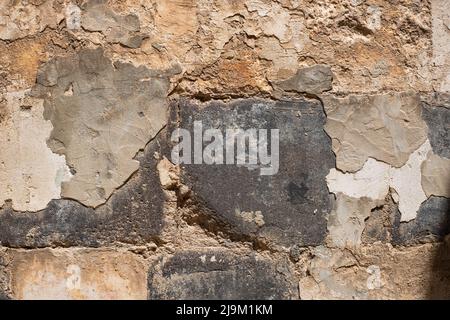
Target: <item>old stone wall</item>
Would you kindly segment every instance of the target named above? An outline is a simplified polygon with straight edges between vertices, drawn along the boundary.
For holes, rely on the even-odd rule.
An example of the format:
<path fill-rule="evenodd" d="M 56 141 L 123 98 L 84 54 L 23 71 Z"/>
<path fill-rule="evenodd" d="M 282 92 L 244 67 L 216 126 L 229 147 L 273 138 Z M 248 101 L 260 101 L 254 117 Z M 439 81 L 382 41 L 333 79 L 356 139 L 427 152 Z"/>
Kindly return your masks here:
<path fill-rule="evenodd" d="M 450 298 L 450 105 L 450 0 L 13 0 L 0 0 L 0 298 L 11 299 L 410 299 Z M 279 167 L 275 175 L 261 175 L 258 168 L 242 165 L 173 163 L 173 132 L 177 129 L 195 130 L 195 120 L 215 129 L 240 128 L 279 128 Z"/>

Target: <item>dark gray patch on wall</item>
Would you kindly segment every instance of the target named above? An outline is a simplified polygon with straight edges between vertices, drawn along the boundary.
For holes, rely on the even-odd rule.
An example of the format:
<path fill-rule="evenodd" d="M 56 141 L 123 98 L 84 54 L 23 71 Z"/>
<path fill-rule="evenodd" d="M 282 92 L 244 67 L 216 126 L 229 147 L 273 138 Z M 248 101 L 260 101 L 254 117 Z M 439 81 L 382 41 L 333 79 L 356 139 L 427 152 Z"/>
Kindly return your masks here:
<path fill-rule="evenodd" d="M 437 95 L 439 96 L 431 95 L 433 96 L 428 97 L 422 105 L 423 109 L 422 116 L 428 127 L 428 136 L 434 153 L 442 157 L 450 158 L 450 108 L 450 96 Z"/>
<path fill-rule="evenodd" d="M 183 100 L 172 104 L 172 123 L 189 130 L 193 136 L 193 122 L 201 119 L 204 129 L 213 128 L 218 129 L 225 133 L 226 128 L 257 129 L 279 129 L 280 136 L 279 157 L 280 164 L 278 173 L 274 175 L 260 175 L 260 170 L 243 166 L 225 164 L 221 165 L 194 164 L 182 165 L 182 181 L 193 189 L 194 196 L 209 209 L 212 215 L 231 226 L 234 232 L 249 236 L 267 239 L 283 245 L 317 245 L 323 243 L 326 233 L 326 217 L 331 209 L 331 198 L 324 178 L 335 165 L 335 157 L 331 148 L 331 140 L 324 131 L 325 115 L 319 102 L 312 100 L 303 100 L 296 102 L 277 102 L 262 100 L 246 99 L 226 103 L 214 101 L 200 106 L 195 101 Z"/>
<path fill-rule="evenodd" d="M 148 294 L 149 298 L 162 300 L 169 299 L 291 299 L 295 297 L 294 279 L 286 261 L 279 261 L 275 262 L 258 256 L 253 253 L 239 255 L 218 249 L 220 250 L 207 250 L 179 252 L 168 258 L 162 258 L 154 265 L 150 267 L 148 286 L 149 290 Z"/>
<path fill-rule="evenodd" d="M 432 196 L 423 203 L 422 203 L 415 219 L 406 223 L 400 223 L 400 213 L 397 213 L 394 223 L 393 236 L 392 243 L 398 245 L 405 245 L 433 241 L 442 241 L 445 236 L 450 233 L 450 199 Z"/>

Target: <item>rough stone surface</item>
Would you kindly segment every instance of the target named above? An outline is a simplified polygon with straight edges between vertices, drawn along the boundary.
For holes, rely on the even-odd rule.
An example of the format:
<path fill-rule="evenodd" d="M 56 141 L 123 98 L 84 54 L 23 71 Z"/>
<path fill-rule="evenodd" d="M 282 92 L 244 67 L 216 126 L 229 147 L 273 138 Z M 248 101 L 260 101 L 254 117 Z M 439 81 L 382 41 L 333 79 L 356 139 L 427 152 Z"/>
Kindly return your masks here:
<path fill-rule="evenodd" d="M 56 1 L 52 0 L 45 0 L 41 1 L 34 1 L 36 4 L 31 1 L 22 1 L 18 2 L 14 1 L 2 1 L 0 4 L 0 39 L 5 40 L 14 40 L 38 33 L 42 31 L 47 27 L 55 27 L 63 18 L 62 14 L 56 11 L 54 6 Z"/>
<path fill-rule="evenodd" d="M 0 248 L 0 300 L 7 300 L 11 299 L 10 284 L 10 275 L 9 271 L 7 267 L 9 266 L 10 260 L 9 252 L 4 248 Z"/>
<path fill-rule="evenodd" d="M 318 246 L 313 249 L 311 253 L 312 257 L 307 267 L 309 276 L 301 278 L 299 284 L 300 297 L 302 300 L 321 299 L 365 299 L 368 295 L 368 290 L 366 285 L 366 281 L 369 275 L 363 270 L 355 272 L 357 261 L 356 259 L 350 252 L 346 251 L 335 250 L 322 246 Z"/>
<path fill-rule="evenodd" d="M 349 251 L 344 251 L 318 246 L 312 252 L 313 257 L 307 267 L 309 275 L 300 279 L 300 298 L 305 299 L 409 299 L 446 298 L 450 297 L 450 269 L 442 266 L 449 262 L 448 245 L 430 244 L 413 247 L 397 248 L 384 244 L 375 244 L 371 246 L 364 246 L 350 253 Z"/>
<path fill-rule="evenodd" d="M 393 200 L 390 194 L 385 198 L 384 203 L 380 204 L 376 207 L 371 209 L 370 215 L 366 218 L 364 222 L 365 226 L 361 236 L 361 240 L 363 244 L 372 244 L 376 242 L 388 243 L 392 241 L 393 235 L 394 224 L 396 217 L 400 218 L 400 214 L 398 210 L 398 206 Z M 398 221 L 399 224 L 399 218 Z"/>
<path fill-rule="evenodd" d="M 450 5 L 450 0 L 431 0 L 432 8 L 432 17 L 433 38 L 432 36 L 433 44 L 433 61 L 435 68 L 435 81 L 436 79 L 435 87 L 436 91 L 445 92 L 450 92 L 450 18 L 450 14 L 448 9 Z"/>
<path fill-rule="evenodd" d="M 336 0 L 118 0 L 1 0 L 0 13 L 0 299 L 45 298 L 166 298 L 397 299 L 450 298 L 449 241 L 450 233 L 448 175 L 450 118 L 449 0 Z M 276 175 L 259 175 L 268 167 L 259 165 L 177 164 L 171 157 L 174 143 L 168 140 L 176 127 L 191 130 L 194 120 L 202 120 L 205 128 L 272 128 L 280 130 L 280 167 Z"/>
<path fill-rule="evenodd" d="M 208 250 L 200 249 L 201 250 L 176 252 L 172 257 L 161 257 L 158 262 L 150 267 L 149 276 L 149 299 L 272 299 L 291 299 L 296 296 L 296 290 L 293 280 L 293 275 L 286 261 L 273 261 L 254 253 L 242 252 L 238 254 L 222 250 L 212 249 Z"/>
<path fill-rule="evenodd" d="M 131 48 L 138 48 L 141 44 L 145 36 L 140 33 L 140 23 L 139 19 L 135 14 L 121 15 L 117 14 L 106 5 L 107 1 L 105 0 L 92 0 L 87 2 L 83 8 L 83 12 L 80 17 L 81 25 L 84 29 L 93 32 L 102 32 L 106 37 L 107 41 L 121 44 Z"/>
<path fill-rule="evenodd" d="M 315 66 L 299 69 L 295 75 L 289 79 L 282 81 L 276 84 L 282 89 L 288 91 L 293 91 L 302 93 L 319 94 L 325 91 L 328 91 L 332 89 L 332 83 L 333 75 L 330 67 L 325 65 L 315 65 Z"/>
<path fill-rule="evenodd" d="M 391 2 L 380 0 L 370 2 L 364 1 L 355 6 L 351 0 L 330 3 L 326 0 L 274 1 L 251 0 L 232 2 L 226 0 L 208 1 L 186 0 L 172 4 L 161 5 L 162 1 L 158 1 L 155 7 L 156 19 L 153 41 L 165 47 L 169 53 L 181 60 L 190 76 L 181 86 L 185 92 L 216 97 L 234 95 L 228 90 L 230 82 L 240 82 L 243 73 L 230 72 L 219 80 L 204 72 L 204 67 L 216 62 L 241 71 L 241 66 L 252 65 L 250 71 L 253 75 L 241 92 L 247 94 L 257 92 L 266 93 L 271 91 L 270 87 L 260 85 L 268 80 L 273 82 L 286 80 L 295 75 L 298 68 L 314 64 L 330 65 L 336 77 L 332 88 L 337 92 L 373 92 L 379 90 L 407 90 L 412 88 L 425 91 L 431 89 L 431 20 L 429 3 L 405 1 Z M 239 49 L 228 45 L 235 40 L 240 42 Z M 253 51 L 253 55 L 242 54 L 249 48 Z M 186 21 L 186 26 L 182 26 L 178 21 Z M 153 54 L 158 54 L 156 50 L 148 50 Z"/>
<path fill-rule="evenodd" d="M 116 188 L 120 187 L 138 168 L 139 162 L 133 158 L 161 129 L 167 121 L 167 117 L 165 97 L 169 88 L 168 73 L 150 70 L 144 67 L 135 67 L 128 63 L 112 62 L 103 55 L 103 50 L 99 49 L 91 50 L 87 49 L 74 56 L 57 58 L 43 65 L 39 71 L 34 94 L 45 99 L 44 108 L 44 117 L 52 122 L 54 127 L 48 143 L 53 152 L 65 155 L 67 163 L 71 169 L 73 176 L 70 181 L 62 183 L 62 196 L 77 200 L 86 205 L 95 207 L 105 202 Z M 75 131 L 77 138 L 72 135 Z"/>
<path fill-rule="evenodd" d="M 140 162 L 140 168 L 136 174 L 102 206 L 96 209 L 88 208 L 73 200 L 52 200 L 46 209 L 38 212 L 17 212 L 8 207 L 4 207 L 0 212 L 0 243 L 5 246 L 33 248 L 39 247 L 70 246 L 78 246 L 97 247 L 103 245 L 111 245 L 117 242 L 141 245 L 153 241 L 158 241 L 158 237 L 164 224 L 163 213 L 164 195 L 159 183 L 159 179 L 156 170 L 157 161 L 154 157 L 154 153 L 160 151 L 158 146 L 159 142 L 155 140 L 146 148 L 145 153 L 137 158 Z"/>
<path fill-rule="evenodd" d="M 426 125 L 421 116 L 420 98 L 416 95 L 408 93 L 396 94 L 371 95 L 365 96 L 353 95 L 343 98 L 338 98 L 331 96 L 322 96 L 327 117 L 325 129 L 333 140 L 333 150 L 336 154 L 336 167 L 341 170 L 353 172 L 361 169 L 369 157 L 385 162 L 396 167 L 402 167 L 408 159 L 410 154 L 419 148 L 425 141 L 427 136 Z"/>
<path fill-rule="evenodd" d="M 146 276 L 144 264 L 131 253 L 106 250 L 92 250 L 78 249 L 74 250 L 56 249 L 45 249 L 33 251 L 13 251 L 11 260 L 12 290 L 14 298 L 31 300 L 38 299 L 87 299 L 91 300 L 104 299 L 146 299 Z"/>
<path fill-rule="evenodd" d="M 330 168 L 334 166 L 334 157 L 331 150 L 331 142 L 323 130 L 324 114 L 317 102 L 306 101 L 292 102 L 274 102 L 262 100 L 241 100 L 227 104 L 218 101 L 203 105 L 186 100 L 179 104 L 178 123 L 180 127 L 193 131 L 193 121 L 201 120 L 204 128 L 217 128 L 225 132 L 225 128 L 280 128 L 280 159 L 279 172 L 274 175 L 261 176 L 257 169 L 233 165 L 182 165 L 182 180 L 191 187 L 195 195 L 205 206 L 211 210 L 213 215 L 230 225 L 233 232 L 253 236 L 283 244 L 292 244 L 313 245 L 322 243 L 326 232 L 326 216 L 332 207 L 325 181 L 325 177 Z M 258 212 L 265 223 L 262 225 L 241 215 L 244 212 Z"/>

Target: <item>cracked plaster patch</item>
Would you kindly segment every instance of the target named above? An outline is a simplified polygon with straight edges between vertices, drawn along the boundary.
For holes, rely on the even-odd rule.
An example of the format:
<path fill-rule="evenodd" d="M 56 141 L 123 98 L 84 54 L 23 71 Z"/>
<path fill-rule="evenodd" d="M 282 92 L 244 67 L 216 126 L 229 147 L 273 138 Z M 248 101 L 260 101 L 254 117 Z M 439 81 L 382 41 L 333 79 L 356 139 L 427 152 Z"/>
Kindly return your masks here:
<path fill-rule="evenodd" d="M 20 211 L 37 211 L 45 208 L 50 200 L 60 198 L 61 190 L 61 183 L 69 180 L 71 175 L 64 156 L 52 153 L 46 142 L 53 128 L 50 121 L 43 120 L 43 100 L 29 97 L 25 91 L 7 93 L 6 98 L 0 106 L 0 143 L 2 147 L 0 153 L 0 206 L 7 200 L 11 200 L 13 209 Z"/>
<path fill-rule="evenodd" d="M 56 58 L 47 63 L 39 70 L 34 94 L 44 98 L 44 117 L 51 121 L 54 127 L 47 145 L 56 153 L 65 155 L 74 177 L 68 182 L 62 184 L 62 196 L 80 201 L 85 205 L 95 207 L 105 202 L 116 188 L 120 187 L 139 168 L 139 162 L 133 158 L 163 127 L 167 121 L 167 112 L 166 97 L 169 87 L 168 76 L 181 71 L 176 67 L 166 72 L 150 70 L 142 66 L 136 67 L 128 63 L 112 62 L 103 55 L 102 49 L 84 49 L 76 55 Z"/>
<path fill-rule="evenodd" d="M 411 153 L 417 149 L 425 142 L 427 135 L 427 125 L 421 117 L 420 99 L 417 95 L 409 93 L 401 93 L 399 94 L 369 95 L 353 95 L 343 98 L 328 96 L 322 97 L 327 118 L 325 129 L 332 139 L 332 146 L 336 156 L 336 167 L 345 172 L 355 172 L 362 168 L 369 157 L 384 162 L 396 167 L 401 167 L 406 163 Z"/>
<path fill-rule="evenodd" d="M 431 146 L 428 139 L 421 147 L 411 154 L 405 165 L 400 168 L 396 168 L 376 160 L 370 159 L 366 162 L 361 170 L 355 173 L 344 173 L 340 172 L 335 169 L 331 169 L 326 179 L 330 192 L 337 194 L 339 192 L 355 198 L 367 197 L 376 200 L 383 200 L 389 191 L 390 187 L 394 189 L 398 195 L 399 209 L 401 213 L 401 221 L 409 221 L 415 218 L 422 202 L 427 199 L 421 184 L 421 166 L 431 151 Z"/>

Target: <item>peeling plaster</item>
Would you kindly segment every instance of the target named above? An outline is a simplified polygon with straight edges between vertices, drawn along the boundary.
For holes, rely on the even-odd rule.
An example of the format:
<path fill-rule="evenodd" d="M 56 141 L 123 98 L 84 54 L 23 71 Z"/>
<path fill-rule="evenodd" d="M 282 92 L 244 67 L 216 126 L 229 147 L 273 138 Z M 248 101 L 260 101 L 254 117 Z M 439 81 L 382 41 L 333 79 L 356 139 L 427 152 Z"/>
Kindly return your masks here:
<path fill-rule="evenodd" d="M 64 155 L 53 154 L 46 142 L 53 128 L 51 122 L 43 119 L 43 100 L 33 98 L 28 96 L 28 91 L 6 93 L 4 105 L 0 107 L 0 143 L 1 147 L 0 156 L 0 206 L 7 200 L 11 200 L 13 209 L 20 211 L 37 211 L 45 208 L 51 199 L 59 199 L 61 194 L 61 183 L 65 182 L 70 180 L 71 175 L 67 166 Z"/>
<path fill-rule="evenodd" d="M 120 187 L 139 167 L 139 161 L 134 160 L 135 155 L 156 135 L 167 122 L 167 110 L 166 97 L 169 87 L 168 76 L 181 71 L 177 68 L 165 72 L 150 70 L 144 67 L 135 67 L 129 63 L 112 62 L 103 55 L 102 49 L 86 49 L 73 56 L 56 58 L 47 63 L 39 70 L 34 94 L 45 99 L 45 118 L 51 121 L 54 127 L 48 143 L 54 152 L 66 155 L 67 162 L 74 174 L 73 178 L 62 185 L 62 196 L 75 199 L 86 205 L 95 207 L 105 202 L 116 188 Z"/>
<path fill-rule="evenodd" d="M 401 221 L 409 221 L 415 218 L 422 202 L 424 202 L 427 198 L 421 186 L 421 164 L 426 159 L 427 155 L 431 150 L 431 146 L 428 139 L 419 149 L 412 153 L 407 162 L 403 167 L 397 169 L 392 167 L 391 172 L 391 179 L 390 184 L 397 193 L 399 197 L 399 210 L 401 213 Z"/>
<path fill-rule="evenodd" d="M 338 98 L 331 96 L 322 96 L 327 119 L 325 129 L 332 139 L 332 146 L 336 156 L 336 168 L 346 172 L 355 172 L 362 168 L 369 157 L 396 167 L 401 167 L 406 163 L 410 154 L 423 144 L 427 136 L 427 125 L 421 117 L 420 99 L 416 94 L 406 93 L 394 94 L 372 95 L 353 95 L 343 98 Z"/>
<path fill-rule="evenodd" d="M 106 1 L 102 0 L 92 0 L 87 3 L 81 17 L 81 25 L 85 30 L 102 32 L 106 37 L 108 42 L 118 43 L 131 48 L 139 48 L 145 36 L 140 33 L 140 22 L 138 17 L 134 14 L 123 15 L 117 14 L 107 6 L 105 5 Z"/>
<path fill-rule="evenodd" d="M 396 168 L 379 161 L 372 159 L 367 160 L 362 169 L 355 173 L 342 173 L 335 169 L 331 169 L 329 174 L 326 179 L 330 192 L 337 194 L 342 193 L 355 198 L 367 197 L 376 200 L 383 200 L 389 191 L 389 187 L 393 188 L 396 192 L 398 196 L 399 209 L 401 213 L 401 221 L 409 221 L 415 218 L 422 202 L 427 199 L 421 184 L 421 166 L 427 156 L 431 151 L 431 145 L 427 139 L 421 147 L 411 154 L 405 165 L 400 168 Z"/>
<path fill-rule="evenodd" d="M 390 168 L 388 164 L 369 158 L 361 169 L 355 173 L 344 173 L 332 168 L 326 178 L 329 190 L 334 193 L 342 192 L 351 197 L 356 198 L 367 197 L 377 201 L 383 199 L 389 190 Z"/>
<path fill-rule="evenodd" d="M 440 157 L 437 155 L 429 153 L 427 158 L 422 164 L 422 178 L 421 182 L 423 189 L 428 197 L 433 196 L 441 196 L 445 197 L 450 198 L 450 159 Z"/>
<path fill-rule="evenodd" d="M 328 219 L 328 225 L 329 237 L 333 245 L 341 248 L 357 246 L 361 244 L 361 237 L 365 227 L 365 221 L 370 215 L 372 209 L 383 203 L 383 200 L 373 200 L 367 197 L 359 198 L 353 198 L 338 192 L 335 205 Z"/>

